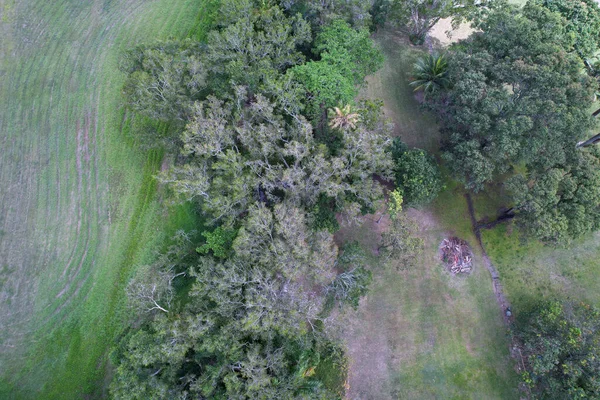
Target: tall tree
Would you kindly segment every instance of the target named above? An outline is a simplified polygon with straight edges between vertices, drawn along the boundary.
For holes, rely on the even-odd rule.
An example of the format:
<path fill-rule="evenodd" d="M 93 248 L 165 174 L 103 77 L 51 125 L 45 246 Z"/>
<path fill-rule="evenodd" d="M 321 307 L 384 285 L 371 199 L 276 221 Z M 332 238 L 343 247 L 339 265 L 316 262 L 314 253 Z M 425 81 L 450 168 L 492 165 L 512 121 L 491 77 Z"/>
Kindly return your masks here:
<path fill-rule="evenodd" d="M 247 86 L 253 91 L 257 90 L 265 81 L 276 78 L 278 74 L 295 65 L 301 64 L 305 57 L 298 51 L 298 47 L 309 42 L 311 38 L 310 26 L 299 14 L 288 18 L 279 6 L 267 6 L 255 8 L 251 0 L 224 0 L 220 10 L 222 17 L 222 29 L 209 32 L 206 60 L 215 83 L 220 83 L 216 91 L 222 91 L 230 88 L 230 81 Z"/>
<path fill-rule="evenodd" d="M 127 105 L 134 111 L 151 118 L 163 121 L 183 121 L 187 119 L 193 101 L 198 99 L 207 82 L 207 73 L 205 64 L 201 60 L 201 45 L 190 40 L 180 41 L 173 40 L 149 45 L 141 45 L 125 53 L 121 60 L 120 69 L 128 74 L 123 90 Z"/>
<path fill-rule="evenodd" d="M 455 176 L 464 182 L 467 189 L 482 190 L 485 184 L 517 168 L 524 174 L 514 200 L 525 222 L 541 217 L 540 210 L 549 210 L 553 201 L 546 195 L 557 190 L 562 206 L 553 211 L 564 215 L 559 219 L 551 218 L 556 228 L 544 233 L 531 226 L 529 231 L 538 231 L 540 236 L 545 239 L 579 233 L 590 229 L 595 225 L 575 223 L 581 228 L 560 229 L 559 220 L 573 218 L 565 214 L 569 210 L 581 210 L 581 205 L 596 200 L 574 189 L 576 195 L 561 195 L 571 192 L 573 188 L 589 188 L 596 180 L 585 165 L 591 162 L 576 147 L 577 142 L 587 135 L 594 122 L 588 110 L 596 87 L 595 81 L 585 74 L 583 64 L 574 49 L 573 37 L 569 32 L 563 17 L 535 3 L 529 3 L 521 10 L 513 6 L 505 5 L 494 10 L 477 26 L 481 31 L 454 47 L 449 62 L 450 88 L 428 97 L 428 104 L 436 110 L 442 121 L 444 157 Z M 535 199 L 543 195 L 547 206 L 534 206 Z M 593 206 L 585 206 L 586 211 L 594 211 Z"/>
<path fill-rule="evenodd" d="M 189 156 L 189 162 L 175 168 L 162 178 L 187 199 L 199 198 L 204 209 L 216 219 L 232 221 L 246 211 L 250 205 L 259 202 L 270 204 L 286 201 L 310 209 L 322 194 L 338 199 L 343 203 L 357 203 L 364 207 L 371 207 L 381 195 L 381 189 L 369 178 L 375 173 L 388 178 L 391 173 L 391 159 L 387 151 L 389 126 L 382 123 L 370 129 L 359 123 L 356 129 L 344 132 L 341 148 L 336 156 L 332 156 L 313 138 L 311 125 L 302 117 L 287 122 L 276 105 L 260 94 L 250 96 L 245 88 L 239 87 L 235 89 L 236 97 L 228 102 L 211 97 L 207 101 L 196 104 L 195 115 L 182 136 L 184 155 Z"/>
<path fill-rule="evenodd" d="M 584 60 L 593 56 L 598 50 L 600 43 L 600 8 L 597 2 L 592 0 L 540 0 L 540 4 L 552 11 L 558 13 L 566 19 L 566 31 L 573 36 L 574 41 L 573 46 L 579 56 Z"/>
<path fill-rule="evenodd" d="M 529 369 L 527 381 L 531 386 L 536 397 L 543 399 L 553 399 L 598 398 L 600 394 L 600 314 L 597 309 L 586 304 L 561 303 L 542 304 L 538 309 L 519 318 L 517 326 L 518 333 L 524 343 L 524 351 Z"/>
<path fill-rule="evenodd" d="M 327 109 L 342 104 L 349 104 L 358 93 L 357 86 L 362 85 L 366 76 L 375 72 L 383 65 L 383 55 L 370 38 L 367 30 L 355 30 L 342 20 L 336 20 L 322 30 L 315 39 L 313 51 L 319 59 L 290 69 L 290 73 L 294 79 L 305 87 L 307 94 L 306 100 L 307 112 L 309 116 L 323 124 L 327 118 Z"/>

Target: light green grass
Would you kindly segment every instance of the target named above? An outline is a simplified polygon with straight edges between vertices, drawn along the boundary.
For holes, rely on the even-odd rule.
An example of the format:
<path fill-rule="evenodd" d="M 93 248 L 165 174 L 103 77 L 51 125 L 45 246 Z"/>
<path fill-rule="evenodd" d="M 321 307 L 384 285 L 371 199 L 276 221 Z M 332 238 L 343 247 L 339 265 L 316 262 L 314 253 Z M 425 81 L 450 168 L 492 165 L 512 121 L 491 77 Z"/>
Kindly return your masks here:
<path fill-rule="evenodd" d="M 482 264 L 462 187 L 444 172 L 445 188 L 433 204 L 423 209 L 408 211 L 419 223 L 420 233 L 425 242 L 425 249 L 414 267 L 406 268 L 393 261 L 386 263 L 375 258 L 371 259 L 374 281 L 358 312 L 350 315 L 346 335 L 349 347 L 350 363 L 350 398 L 372 399 L 518 399 L 518 378 L 509 354 L 509 338 L 492 290 L 490 275 Z M 369 85 L 361 95 L 385 99 L 387 115 L 396 123 L 396 134 L 411 146 L 428 149 L 436 154 L 439 150 L 439 132 L 433 117 L 422 110 L 407 82 L 415 57 L 421 52 L 387 30 L 377 34 L 376 39 L 381 45 L 387 58 L 384 68 L 369 80 Z M 443 238 L 456 235 L 470 242 L 475 251 L 474 270 L 469 276 L 454 277 L 445 271 L 439 260 L 438 247 Z M 368 251 L 376 246 L 377 237 L 371 224 L 357 230 L 342 233 L 343 240 L 359 240 Z M 482 197 L 478 202 L 493 210 L 494 204 Z"/>
<path fill-rule="evenodd" d="M 197 20 L 202 0 L 49 1 L 28 0 L 19 2 L 0 2 L 2 16 L 0 24 L 0 100 L 2 107 L 0 120 L 0 269 L 0 398 L 49 398 L 66 399 L 104 396 L 108 352 L 125 323 L 124 287 L 137 265 L 151 261 L 176 228 L 193 225 L 195 216 L 189 206 L 168 210 L 159 204 L 157 183 L 153 178 L 161 166 L 163 151 L 143 151 L 138 148 L 122 110 L 120 91 L 124 78 L 117 68 L 120 52 L 137 43 L 188 35 Z"/>
<path fill-rule="evenodd" d="M 501 274 L 503 285 L 517 315 L 543 300 L 576 301 L 584 301 L 592 305 L 600 306 L 600 243 L 600 237 L 597 233 L 576 241 L 566 247 L 554 248 L 546 246 L 536 241 L 522 239 L 512 224 L 505 224 L 488 231 L 482 231 L 482 236 L 487 252 Z"/>

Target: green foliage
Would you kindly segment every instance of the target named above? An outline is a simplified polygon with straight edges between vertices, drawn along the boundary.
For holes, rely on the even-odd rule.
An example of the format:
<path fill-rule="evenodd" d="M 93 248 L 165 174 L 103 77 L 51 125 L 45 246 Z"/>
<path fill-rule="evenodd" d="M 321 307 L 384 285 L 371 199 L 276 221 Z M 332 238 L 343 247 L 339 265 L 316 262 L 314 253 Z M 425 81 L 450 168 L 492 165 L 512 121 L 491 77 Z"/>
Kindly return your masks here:
<path fill-rule="evenodd" d="M 327 115 L 326 110 L 340 104 L 351 104 L 357 93 L 356 85 L 362 84 L 365 77 L 380 68 L 383 62 L 383 57 L 379 49 L 375 47 L 366 30 L 357 31 L 341 20 L 335 20 L 318 34 L 315 40 L 314 53 L 320 57 L 320 61 L 313 61 L 296 67 L 290 70 L 293 77 L 306 88 L 308 104 L 308 115 L 313 118 L 325 119 Z"/>
<path fill-rule="evenodd" d="M 573 45 L 575 50 L 583 60 L 592 56 L 597 52 L 600 42 L 600 9 L 597 2 L 590 0 L 540 0 L 539 3 L 553 12 L 557 12 L 566 19 L 566 32 L 573 37 L 574 42 Z"/>
<path fill-rule="evenodd" d="M 442 188 L 442 183 L 440 171 L 435 160 L 423 150 L 419 149 L 410 149 L 409 151 L 399 138 L 395 138 L 392 153 L 395 159 L 396 182 L 401 191 L 405 201 L 408 206 L 415 206 L 427 204 L 433 201 Z"/>
<path fill-rule="evenodd" d="M 381 52 L 374 44 L 366 30 L 356 30 L 352 28 L 346 23 L 340 20 L 335 20 L 324 28 L 317 36 L 315 40 L 313 52 L 319 56 L 321 60 L 330 64 L 336 66 L 337 70 L 346 77 L 352 79 L 355 85 L 361 85 L 366 76 L 375 72 L 383 65 L 384 58 Z"/>
<path fill-rule="evenodd" d="M 564 243 L 570 239 L 598 229 L 600 225 L 600 190 L 600 162 L 595 154 L 582 152 L 574 163 L 562 168 L 558 167 L 543 171 L 528 174 L 527 177 L 521 174 L 514 176 L 507 184 L 508 189 L 512 192 L 514 200 L 521 213 L 518 223 L 529 234 L 545 242 L 558 243 Z M 596 148 L 591 151 L 596 153 Z"/>
<path fill-rule="evenodd" d="M 407 267 L 413 265 L 418 255 L 422 253 L 424 245 L 422 238 L 416 235 L 419 229 L 416 223 L 408 218 L 403 212 L 391 219 L 390 225 L 382 234 L 382 238 L 378 250 L 383 255 L 388 259 L 393 259 L 396 264 L 402 267 Z"/>
<path fill-rule="evenodd" d="M 333 21 L 339 20 L 343 20 L 350 24 L 357 29 L 365 28 L 369 28 L 371 24 L 371 20 L 370 9 L 372 4 L 372 0 L 330 0 L 326 1 L 316 0 L 280 0 L 279 2 L 284 9 L 290 14 L 301 13 L 306 20 L 310 22 L 316 32 Z"/>
<path fill-rule="evenodd" d="M 359 300 L 368 292 L 368 287 L 372 281 L 372 273 L 365 266 L 366 257 L 362 248 L 358 242 L 350 242 L 345 244 L 341 253 L 338 259 L 338 268 L 342 270 L 326 288 L 326 292 L 328 297 L 326 306 L 332 307 L 336 301 L 339 306 L 346 304 L 351 306 L 356 310 L 359 304 Z"/>
<path fill-rule="evenodd" d="M 340 303 L 347 303 L 352 306 L 355 310 L 358 308 L 360 298 L 364 296 L 368 291 L 368 287 L 372 280 L 372 275 L 371 271 L 367 270 L 363 267 L 359 267 L 348 271 L 340 273 L 332 283 L 327 288 L 328 292 Z"/>
<path fill-rule="evenodd" d="M 326 110 L 340 103 L 346 104 L 351 103 L 358 92 L 352 80 L 342 74 L 337 68 L 337 66 L 321 61 L 312 61 L 296 67 L 290 71 L 295 80 L 303 85 L 306 90 L 307 106 L 308 113 L 312 118 L 327 117 Z"/>
<path fill-rule="evenodd" d="M 287 201 L 310 209 L 316 204 L 321 194 L 337 199 L 343 205 L 354 201 L 366 206 L 371 205 L 383 196 L 381 190 L 370 178 L 375 173 L 385 177 L 390 175 L 391 161 L 387 152 L 389 126 L 382 125 L 369 129 L 359 122 L 355 130 L 343 132 L 340 149 L 334 157 L 315 141 L 310 124 L 301 116 L 288 123 L 285 118 L 286 112 L 260 94 L 249 96 L 245 88 L 237 86 L 235 99 L 224 102 L 210 96 L 207 101 L 196 104 L 195 114 L 182 136 L 183 152 L 189 159 L 188 163 L 175 167 L 162 177 L 163 181 L 170 184 L 173 189 L 187 199 L 202 198 L 202 208 L 216 218 L 231 222 L 257 201 L 270 204 Z"/>
<path fill-rule="evenodd" d="M 312 294 L 315 287 L 324 287 L 333 278 L 331 268 L 336 251 L 331 235 L 315 233 L 309 235 L 302 211 L 290 206 L 277 205 L 271 209 L 257 203 L 249 212 L 233 243 L 231 256 L 224 260 L 208 256 L 200 257 L 190 271 L 193 280 L 188 301 L 175 312 L 159 314 L 146 326 L 126 339 L 125 350 L 111 388 L 114 398 L 175 398 L 186 395 L 195 397 L 228 398 L 266 397 L 271 398 L 336 398 L 310 371 L 317 367 L 321 359 L 326 359 L 330 341 L 315 328 L 322 300 Z"/>
<path fill-rule="evenodd" d="M 445 158 L 452 172 L 463 181 L 468 189 L 481 190 L 485 183 L 510 170 L 511 165 L 524 164 L 531 170 L 545 170 L 558 165 L 569 165 L 576 157 L 575 143 L 587 133 L 593 122 L 588 110 L 595 86 L 593 80 L 582 74 L 581 60 L 572 52 L 571 40 L 561 17 L 545 8 L 530 3 L 522 10 L 506 5 L 495 9 L 477 27 L 483 31 L 454 49 L 448 68 L 452 87 L 428 98 L 429 104 L 440 114 L 443 124 Z"/>
<path fill-rule="evenodd" d="M 209 254 L 210 251 L 215 258 L 225 259 L 230 255 L 233 242 L 237 234 L 236 230 L 226 229 L 222 227 L 217 227 L 214 231 L 210 232 L 206 231 L 201 234 L 206 238 L 206 243 L 196 249 L 197 252 L 201 254 Z"/>
<path fill-rule="evenodd" d="M 336 212 L 342 211 L 340 210 L 335 199 L 327 197 L 325 194 L 321 194 L 311 211 L 311 226 L 315 231 L 326 230 L 332 233 L 334 233 L 339 230 L 340 226 L 336 218 Z"/>
<path fill-rule="evenodd" d="M 120 66 L 121 70 L 128 74 L 123 90 L 127 104 L 132 110 L 149 117 L 163 121 L 186 120 L 191 104 L 199 95 L 206 85 L 207 71 L 199 57 L 200 45 L 196 42 L 189 40 L 171 40 L 164 42 L 158 42 L 152 45 L 141 45 L 124 53 Z"/>
<path fill-rule="evenodd" d="M 434 53 L 425 56 L 418 59 L 414 66 L 413 76 L 410 85 L 413 86 L 415 91 L 422 90 L 425 94 L 425 95 L 447 88 L 449 84 L 448 75 L 448 66 L 445 56 Z"/>
<path fill-rule="evenodd" d="M 303 55 L 297 50 L 298 46 L 308 43 L 311 38 L 310 26 L 299 15 L 287 17 L 279 6 L 269 6 L 254 8 L 251 0 L 223 0 L 220 11 L 219 21 L 223 29 L 211 31 L 208 36 L 206 58 L 216 92 L 230 89 L 232 81 L 249 87 L 251 91 L 257 90 L 260 86 L 292 66 L 300 64 L 304 61 Z"/>
<path fill-rule="evenodd" d="M 537 397 L 544 399 L 553 399 L 596 398 L 600 395 L 600 312 L 595 308 L 583 303 L 575 304 L 562 304 L 555 302 L 540 306 L 537 310 L 522 317 L 518 325 L 518 333 L 523 342 L 529 373 L 524 377 Z"/>
<path fill-rule="evenodd" d="M 442 120 L 444 158 L 452 173 L 462 181 L 468 189 L 478 191 L 497 178 L 507 179 L 519 171 L 507 184 L 517 210 L 519 225 L 528 233 L 547 242 L 561 242 L 598 228 L 598 181 L 596 153 L 577 150 L 575 143 L 587 136 L 594 123 L 589 109 L 597 83 L 583 72 L 583 64 L 577 53 L 572 28 L 564 17 L 535 2 L 530 2 L 522 10 L 506 4 L 494 8 L 476 27 L 482 31 L 452 49 L 447 75 L 452 85 L 445 90 L 439 90 L 426 99 Z"/>
<path fill-rule="evenodd" d="M 392 4 L 392 0 L 374 0 L 370 12 L 372 20 L 371 30 L 374 31 L 385 26 Z"/>
<path fill-rule="evenodd" d="M 390 196 L 388 206 L 388 213 L 390 214 L 390 218 L 395 219 L 402 210 L 402 205 L 404 201 L 401 190 L 397 189 L 391 192 L 390 191 Z"/>
<path fill-rule="evenodd" d="M 152 312 L 148 322 L 124 339 L 117 357 L 120 361 L 110 392 L 114 398 L 232 398 L 331 399 L 341 395 L 342 369 L 325 373 L 325 368 L 345 366 L 339 346 L 325 334 L 327 326 L 323 313 L 327 292 L 341 304 L 356 306 L 371 279 L 370 273 L 359 264 L 349 266 L 336 279 L 336 265 L 345 265 L 352 252 L 344 250 L 345 258 L 337 264 L 337 249 L 331 233 L 339 229 L 336 213 L 345 221 L 357 219 L 360 209 L 371 208 L 384 196 L 381 187 L 371 178 L 375 174 L 389 180 L 393 165 L 388 151 L 391 125 L 382 120 L 381 103 L 366 102 L 352 119 L 352 129 L 336 129 L 335 151 L 319 143 L 306 116 L 314 120 L 329 105 L 352 102 L 359 84 L 383 62 L 366 31 L 356 31 L 343 21 L 334 21 L 321 29 L 313 46 L 319 60 L 306 63 L 300 50 L 311 38 L 309 25 L 299 14 L 286 13 L 274 1 L 222 0 L 219 15 L 205 45 L 196 49 L 208 83 L 198 95 L 181 94 L 181 101 L 189 106 L 185 117 L 187 124 L 181 135 L 181 160 L 159 178 L 185 200 L 196 201 L 217 229 L 203 233 L 206 243 L 198 247 L 195 260 L 188 260 L 186 285 L 172 285 L 174 278 L 183 275 L 172 267 L 153 270 L 132 283 L 130 298 Z M 173 301 L 178 287 L 182 288 L 183 301 Z M 183 61 L 181 69 L 191 65 Z"/>

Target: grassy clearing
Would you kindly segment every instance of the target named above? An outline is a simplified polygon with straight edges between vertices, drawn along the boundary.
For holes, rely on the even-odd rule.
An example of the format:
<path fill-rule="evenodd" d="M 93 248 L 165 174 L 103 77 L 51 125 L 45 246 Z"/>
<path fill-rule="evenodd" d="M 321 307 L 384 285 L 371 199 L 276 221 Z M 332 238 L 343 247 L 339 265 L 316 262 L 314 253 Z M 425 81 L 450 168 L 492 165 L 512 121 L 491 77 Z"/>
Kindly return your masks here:
<path fill-rule="evenodd" d="M 162 151 L 139 151 L 134 137 L 128 134 L 128 123 L 121 109 L 120 89 L 124 78 L 116 69 L 120 52 L 138 42 L 187 35 L 197 20 L 201 0 L 159 1 L 148 2 L 140 0 L 75 2 L 66 0 L 48 1 L 27 0 L 20 2 L 0 2 L 2 40 L 0 50 L 0 98 L 3 105 L 0 121 L 0 185 L 0 287 L 0 398 L 77 398 L 102 395 L 108 348 L 113 344 L 124 323 L 123 290 L 136 265 L 150 261 L 175 229 L 183 223 L 193 224 L 195 216 L 191 209 L 184 207 L 168 210 L 159 205 L 157 183 L 152 177 L 161 168 Z"/>
<path fill-rule="evenodd" d="M 395 124 L 394 135 L 399 137 L 411 147 L 420 147 L 435 153 L 439 148 L 439 133 L 434 116 L 424 112 L 416 101 L 413 89 L 407 84 L 416 58 L 423 53 L 422 49 L 409 45 L 406 40 L 385 29 L 377 34 L 377 41 L 387 57 L 387 61 L 381 70 L 376 74 L 367 78 L 367 85 L 362 91 L 360 96 L 380 98 L 385 102 L 384 110 L 387 117 L 391 118 Z"/>
<path fill-rule="evenodd" d="M 540 301 L 547 300 L 564 300 L 583 301 L 600 307 L 600 294 L 597 289 L 600 285 L 600 235 L 596 233 L 573 243 L 566 248 L 551 248 L 536 241 L 522 240 L 512 225 L 501 225 L 492 230 L 482 232 L 483 241 L 490 257 L 500 272 L 505 290 L 513 304 L 515 313 L 518 314 L 520 310 L 525 310 Z"/>
<path fill-rule="evenodd" d="M 445 174 L 445 189 L 429 208 L 407 211 L 418 222 L 426 249 L 414 267 L 404 268 L 393 261 L 386 263 L 374 257 L 371 262 L 375 282 L 356 313 L 349 313 L 345 336 L 349 349 L 349 397 L 353 399 L 469 399 L 491 399 L 518 398 L 518 378 L 508 351 L 509 341 L 491 286 L 491 278 L 482 263 L 475 245 L 475 268 L 471 276 L 453 277 L 444 270 L 438 259 L 438 245 L 447 235 L 457 235 L 476 245 L 463 190 Z M 414 59 L 420 52 L 388 31 L 377 34 L 377 38 L 387 57 L 386 65 L 379 73 L 369 79 L 369 86 L 363 90 L 363 95 L 385 99 L 387 115 L 396 123 L 396 134 L 410 145 L 438 152 L 439 134 L 434 118 L 421 110 L 407 81 Z M 366 249 L 374 249 L 378 228 L 370 219 L 360 229 L 342 233 L 343 240 L 359 240 Z"/>
<path fill-rule="evenodd" d="M 432 210 L 409 210 L 409 215 L 418 221 L 425 241 L 425 250 L 414 267 L 406 268 L 394 262 L 385 263 L 377 259 L 370 260 L 375 279 L 369 293 L 356 313 L 350 313 L 348 327 L 345 333 L 350 355 L 349 397 L 353 399 L 434 399 L 438 398 L 457 399 L 485 399 L 517 398 L 517 380 L 508 351 L 508 339 L 491 288 L 489 274 L 482 265 L 480 258 L 476 254 L 474 272 L 466 277 L 453 277 L 445 271 L 438 261 L 438 245 L 447 234 L 461 234 L 454 228 L 437 219 Z M 360 240 L 366 248 L 372 248 L 373 229 L 372 222 L 346 236 L 347 240 Z M 457 221 L 468 215 L 462 207 L 446 208 Z"/>

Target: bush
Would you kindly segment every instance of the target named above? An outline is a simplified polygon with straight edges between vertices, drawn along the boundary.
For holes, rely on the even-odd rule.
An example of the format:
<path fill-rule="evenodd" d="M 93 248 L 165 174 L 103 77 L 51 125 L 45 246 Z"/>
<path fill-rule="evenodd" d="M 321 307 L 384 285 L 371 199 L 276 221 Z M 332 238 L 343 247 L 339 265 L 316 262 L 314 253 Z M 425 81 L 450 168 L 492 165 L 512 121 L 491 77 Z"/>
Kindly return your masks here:
<path fill-rule="evenodd" d="M 409 149 L 396 137 L 392 147 L 392 154 L 395 161 L 396 183 L 398 187 L 402 192 L 404 203 L 408 206 L 416 206 L 428 204 L 434 199 L 442 188 L 440 172 L 436 162 L 433 158 L 423 150 L 419 149 Z"/>

